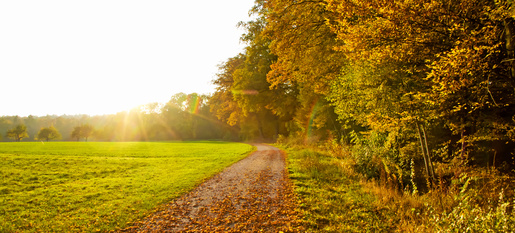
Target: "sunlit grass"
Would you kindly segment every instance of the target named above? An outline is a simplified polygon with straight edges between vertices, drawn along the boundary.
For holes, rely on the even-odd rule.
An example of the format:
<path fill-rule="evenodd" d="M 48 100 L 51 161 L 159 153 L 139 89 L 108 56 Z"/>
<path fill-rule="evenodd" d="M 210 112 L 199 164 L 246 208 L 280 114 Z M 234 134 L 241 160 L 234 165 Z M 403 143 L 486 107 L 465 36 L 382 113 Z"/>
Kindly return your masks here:
<path fill-rule="evenodd" d="M 252 146 L 246 144 L 213 142 L 165 143 L 138 142 L 128 143 L 56 142 L 44 143 L 0 143 L 0 232 L 75 231 L 107 231 L 124 227 L 131 222 L 146 215 L 160 204 L 169 201 L 191 189 L 205 179 L 217 173 L 227 166 L 244 157 L 252 150 Z"/>
<path fill-rule="evenodd" d="M 308 229 L 308 232 L 387 232 L 392 231 L 394 216 L 389 216 L 390 211 L 376 206 L 376 196 L 364 190 L 358 179 L 349 175 L 348 172 L 341 169 L 341 160 L 332 157 L 309 149 L 298 150 L 296 149 L 287 149 L 288 153 L 289 171 L 291 180 L 293 181 L 295 190 L 300 200 L 300 211 L 304 217 L 304 223 Z"/>
<path fill-rule="evenodd" d="M 312 148 L 294 148 L 287 148 L 290 177 L 294 184 L 294 188 L 300 203 L 300 211 L 303 215 L 303 221 L 309 232 L 513 232 L 515 220 L 513 213 L 513 195 L 505 196 L 512 191 L 504 188 L 508 186 L 508 181 L 492 174 L 491 181 L 482 180 L 482 185 L 475 189 L 467 186 L 475 181 L 474 175 L 462 177 L 466 185 L 458 187 L 453 186 L 448 190 L 443 190 L 438 187 L 427 193 L 414 195 L 410 192 L 392 188 L 385 184 L 379 183 L 374 180 L 365 179 L 364 175 L 357 173 L 353 168 L 355 161 L 350 157 Z"/>

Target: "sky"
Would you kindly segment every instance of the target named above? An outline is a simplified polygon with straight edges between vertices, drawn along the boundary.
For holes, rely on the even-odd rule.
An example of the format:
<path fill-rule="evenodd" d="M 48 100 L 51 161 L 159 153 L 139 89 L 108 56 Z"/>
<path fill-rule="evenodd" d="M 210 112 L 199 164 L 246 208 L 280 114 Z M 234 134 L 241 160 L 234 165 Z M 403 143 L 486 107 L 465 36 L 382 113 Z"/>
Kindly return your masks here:
<path fill-rule="evenodd" d="M 165 103 L 178 92 L 208 94 L 215 92 L 215 87 L 211 82 L 216 76 L 219 64 L 243 51 L 244 45 L 238 40 L 244 31 L 236 26 L 239 21 L 249 21 L 249 11 L 253 5 L 254 0 L 198 0 L 194 1 L 160 0 L 16 0 L 12 1 L 0 1 L 0 116 L 13 115 L 25 116 L 64 115 L 86 114 L 91 115 L 112 114 L 153 102 Z"/>

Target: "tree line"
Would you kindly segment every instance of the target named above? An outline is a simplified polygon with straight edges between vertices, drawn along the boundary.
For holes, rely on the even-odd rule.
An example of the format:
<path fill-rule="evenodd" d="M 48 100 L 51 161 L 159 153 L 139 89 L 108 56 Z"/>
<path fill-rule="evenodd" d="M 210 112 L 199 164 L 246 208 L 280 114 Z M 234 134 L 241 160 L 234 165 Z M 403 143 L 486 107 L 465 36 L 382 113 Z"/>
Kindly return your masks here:
<path fill-rule="evenodd" d="M 242 138 L 287 138 L 301 144 L 326 141 L 350 146 L 359 170 L 370 177 L 378 177 L 385 172 L 390 179 L 406 184 L 412 170 L 423 171 L 428 179 L 434 179 L 438 172 L 442 176 L 455 176 L 453 167 L 470 168 L 474 166 L 503 168 L 508 172 L 514 165 L 513 155 L 515 146 L 515 24 L 512 1 L 504 0 L 465 0 L 393 1 L 375 0 L 359 1 L 319 0 L 313 1 L 257 0 L 251 12 L 256 18 L 238 25 L 246 30 L 241 40 L 247 44 L 245 50 L 218 66 L 220 71 L 214 81 L 217 88 L 211 99 L 211 109 L 217 118 L 238 129 Z"/>
<path fill-rule="evenodd" d="M 53 140 L 76 141 L 86 141 L 90 140 L 101 141 L 151 141 L 174 140 L 206 140 L 210 139 L 227 140 L 238 140 L 238 136 L 234 129 L 224 124 L 218 120 L 210 113 L 209 96 L 205 95 L 179 93 L 172 96 L 166 104 L 152 103 L 137 107 L 132 110 L 109 115 L 91 116 L 87 115 L 59 116 L 52 115 L 46 116 L 30 116 L 26 117 L 12 116 L 6 116 L 0 117 L 0 140 L 5 141 L 46 141 Z"/>

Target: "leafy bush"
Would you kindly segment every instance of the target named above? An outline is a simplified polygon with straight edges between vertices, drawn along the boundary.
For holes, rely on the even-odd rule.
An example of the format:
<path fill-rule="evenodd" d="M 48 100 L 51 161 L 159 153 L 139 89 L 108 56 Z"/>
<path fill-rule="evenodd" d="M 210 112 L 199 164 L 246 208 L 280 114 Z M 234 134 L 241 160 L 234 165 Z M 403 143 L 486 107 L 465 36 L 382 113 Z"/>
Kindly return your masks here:
<path fill-rule="evenodd" d="M 515 217 L 512 210 L 515 203 L 514 201 L 505 200 L 504 193 L 504 189 L 499 195 L 499 200 L 486 207 L 481 207 L 474 203 L 475 196 L 465 190 L 465 189 L 457 196 L 459 204 L 448 213 L 434 213 L 433 210 L 429 221 L 437 232 L 514 232 L 515 228 Z"/>

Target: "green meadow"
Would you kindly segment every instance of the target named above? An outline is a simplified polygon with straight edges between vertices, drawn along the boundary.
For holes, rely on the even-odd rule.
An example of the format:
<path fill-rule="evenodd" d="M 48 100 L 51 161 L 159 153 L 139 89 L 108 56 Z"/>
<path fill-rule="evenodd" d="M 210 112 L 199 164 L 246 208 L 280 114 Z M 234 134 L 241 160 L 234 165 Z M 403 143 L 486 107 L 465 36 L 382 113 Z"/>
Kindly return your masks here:
<path fill-rule="evenodd" d="M 248 144 L 219 142 L 122 142 L 20 142 L 18 143 L 0 143 L 0 232 L 84 232 L 107 231 L 122 228 L 147 215 L 153 210 L 190 190 L 204 180 L 219 172 L 231 164 L 245 157 L 254 148 Z"/>

